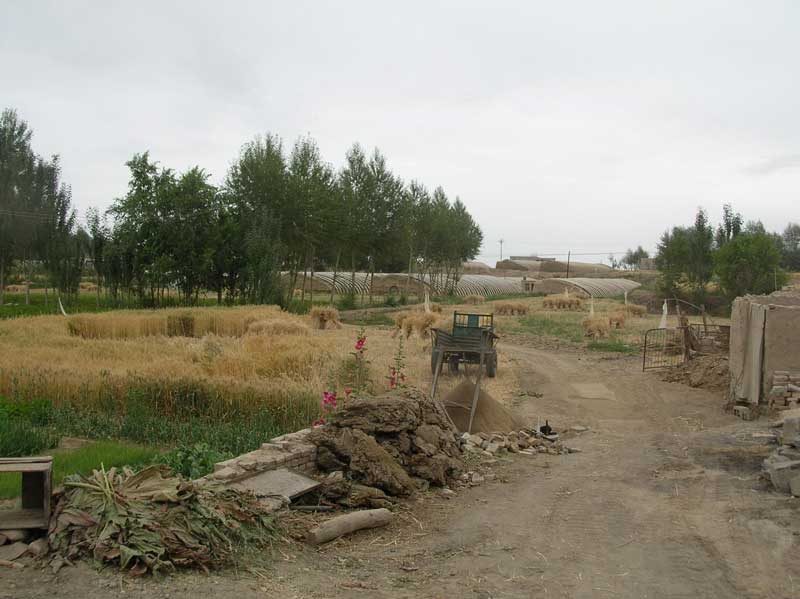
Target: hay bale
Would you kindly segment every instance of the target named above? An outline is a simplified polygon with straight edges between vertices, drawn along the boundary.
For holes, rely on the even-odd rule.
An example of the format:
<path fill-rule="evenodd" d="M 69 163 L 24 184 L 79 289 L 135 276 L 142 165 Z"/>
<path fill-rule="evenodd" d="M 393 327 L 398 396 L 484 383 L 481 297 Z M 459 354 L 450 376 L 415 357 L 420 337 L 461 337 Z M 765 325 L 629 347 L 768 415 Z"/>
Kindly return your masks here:
<path fill-rule="evenodd" d="M 529 308 L 527 304 L 523 302 L 514 302 L 508 301 L 506 302 L 497 302 L 493 304 L 495 313 L 499 315 L 524 315 L 528 313 Z"/>
<path fill-rule="evenodd" d="M 335 307 L 320 307 L 318 306 L 311 309 L 309 313 L 309 317 L 312 323 L 313 328 L 321 330 L 325 330 L 329 324 L 338 329 L 342 327 L 339 312 Z"/>
<path fill-rule="evenodd" d="M 609 326 L 612 328 L 619 329 L 624 327 L 626 318 L 625 312 L 619 311 L 613 313 L 609 315 Z"/>
<path fill-rule="evenodd" d="M 647 314 L 647 310 L 646 306 L 635 304 L 627 304 L 625 307 L 627 314 L 633 317 L 643 317 Z"/>
<path fill-rule="evenodd" d="M 524 424 L 509 410 L 481 388 L 472 427 L 472 432 L 510 432 L 524 428 Z M 469 380 L 465 380 L 444 396 L 443 401 L 445 408 L 460 432 L 467 432 L 475 385 Z"/>
<path fill-rule="evenodd" d="M 475 305 L 485 303 L 486 299 L 483 295 L 469 295 L 464 297 L 463 304 L 468 304 Z"/>
<path fill-rule="evenodd" d="M 304 336 L 310 333 L 309 327 L 301 321 L 285 318 L 279 319 L 267 319 L 255 320 L 249 323 L 245 335 L 295 335 Z"/>
<path fill-rule="evenodd" d="M 609 320 L 607 318 L 597 317 L 592 317 L 584 320 L 582 324 L 585 332 L 585 336 L 591 337 L 596 340 L 597 339 L 608 337 L 610 330 Z"/>

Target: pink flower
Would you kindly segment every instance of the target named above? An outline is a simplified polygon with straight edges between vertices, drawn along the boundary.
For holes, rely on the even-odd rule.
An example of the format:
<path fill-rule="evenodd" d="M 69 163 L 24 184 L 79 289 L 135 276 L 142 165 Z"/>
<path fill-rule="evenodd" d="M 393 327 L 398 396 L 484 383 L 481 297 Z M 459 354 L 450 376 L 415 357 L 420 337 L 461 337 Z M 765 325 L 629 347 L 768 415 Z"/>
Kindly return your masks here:
<path fill-rule="evenodd" d="M 336 410 L 336 405 L 337 395 L 335 391 L 324 391 L 323 394 L 323 409 L 327 409 Z"/>
<path fill-rule="evenodd" d="M 362 337 L 359 337 L 355 345 L 355 350 L 360 351 L 364 348 L 366 341 L 366 336 Z"/>
<path fill-rule="evenodd" d="M 396 379 L 392 378 L 390 380 L 390 388 L 394 389 L 397 385 Z"/>
<path fill-rule="evenodd" d="M 344 391 L 346 399 L 349 398 L 353 391 L 349 388 L 345 388 Z"/>
<path fill-rule="evenodd" d="M 324 418 L 321 417 L 312 423 L 312 427 L 315 427 L 324 425 L 326 423 Z"/>

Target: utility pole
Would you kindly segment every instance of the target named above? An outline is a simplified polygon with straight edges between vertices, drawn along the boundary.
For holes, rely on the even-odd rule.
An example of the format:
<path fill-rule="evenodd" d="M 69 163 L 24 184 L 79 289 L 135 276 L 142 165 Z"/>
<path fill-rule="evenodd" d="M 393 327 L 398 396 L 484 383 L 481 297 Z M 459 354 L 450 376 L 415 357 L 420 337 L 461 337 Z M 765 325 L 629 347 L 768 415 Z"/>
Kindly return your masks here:
<path fill-rule="evenodd" d="M 500 247 L 500 260 L 502 263 L 503 259 L 503 249 L 504 239 L 501 238 L 499 241 Z"/>
<path fill-rule="evenodd" d="M 568 251 L 568 257 L 566 271 L 566 277 L 564 278 L 569 278 L 570 266 L 571 251 L 572 250 Z"/>

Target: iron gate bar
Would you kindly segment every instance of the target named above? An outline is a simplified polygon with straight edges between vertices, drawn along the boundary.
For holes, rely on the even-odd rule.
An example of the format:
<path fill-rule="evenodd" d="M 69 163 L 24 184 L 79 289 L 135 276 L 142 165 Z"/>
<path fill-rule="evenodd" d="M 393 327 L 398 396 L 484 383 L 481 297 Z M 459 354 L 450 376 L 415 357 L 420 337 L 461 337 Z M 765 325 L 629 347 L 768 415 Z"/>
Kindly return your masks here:
<path fill-rule="evenodd" d="M 651 329 L 646 331 L 643 346 L 643 371 L 653 369 L 674 367 L 683 364 L 686 360 L 686 332 L 683 327 L 672 329 Z"/>

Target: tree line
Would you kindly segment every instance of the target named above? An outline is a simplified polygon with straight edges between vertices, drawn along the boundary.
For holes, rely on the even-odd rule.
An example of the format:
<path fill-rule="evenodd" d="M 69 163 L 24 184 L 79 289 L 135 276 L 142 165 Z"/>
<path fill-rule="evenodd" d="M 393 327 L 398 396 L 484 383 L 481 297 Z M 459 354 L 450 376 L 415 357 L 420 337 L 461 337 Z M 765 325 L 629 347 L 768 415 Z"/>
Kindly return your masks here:
<path fill-rule="evenodd" d="M 407 272 L 409 277 L 440 278 L 455 285 L 463 263 L 476 257 L 482 242 L 482 231 L 459 198 L 451 200 L 440 186 L 431 191 L 417 181 L 406 182 L 390 170 L 385 156 L 377 149 L 368 154 L 358 143 L 349 149 L 339 170 L 324 161 L 312 137 L 300 137 L 287 152 L 280 137 L 269 134 L 245 144 L 220 185 L 211 184 L 209 173 L 197 166 L 181 173 L 160 165 L 146 152 L 134 155 L 126 164 L 131 173 L 126 194 L 114 200 L 109 211 L 90 210 L 84 224 L 78 222 L 68 186 L 61 182 L 58 158 L 44 159 L 32 152 L 30 127 L 12 110 L 5 110 L 0 119 L 0 294 L 12 269 L 29 281 L 34 263 L 43 266 L 49 285 L 63 295 L 75 294 L 86 266 L 93 266 L 98 284 L 113 301 L 132 300 L 141 305 L 194 304 L 202 292 L 211 291 L 219 302 L 286 303 L 291 300 L 298 276 L 324 270 L 355 279 L 355 272 Z"/>
<path fill-rule="evenodd" d="M 657 248 L 656 265 L 660 272 L 659 289 L 666 296 L 688 296 L 700 303 L 705 299 L 709 282 L 715 279 L 721 292 L 730 300 L 745 294 L 766 294 L 781 288 L 788 280 L 787 271 L 800 271 L 800 224 L 790 222 L 782 233 L 768 232 L 761 221 L 747 221 L 727 203 L 723 208 L 722 219 L 715 229 L 710 222 L 707 213 L 702 209 L 698 209 L 693 226 L 676 226 L 662 235 Z"/>

